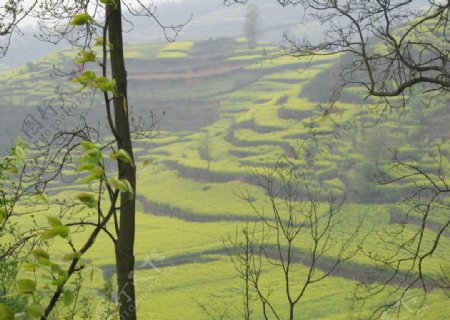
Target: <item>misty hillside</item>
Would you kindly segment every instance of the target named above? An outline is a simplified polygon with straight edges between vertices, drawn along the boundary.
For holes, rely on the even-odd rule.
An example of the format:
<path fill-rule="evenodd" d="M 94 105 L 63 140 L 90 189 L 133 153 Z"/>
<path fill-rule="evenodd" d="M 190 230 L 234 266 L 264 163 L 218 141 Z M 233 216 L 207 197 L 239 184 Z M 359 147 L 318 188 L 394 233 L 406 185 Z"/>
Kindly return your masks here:
<path fill-rule="evenodd" d="M 178 36 L 177 40 L 204 40 L 225 37 L 239 37 L 243 35 L 245 16 L 247 12 L 247 6 L 237 3 L 224 5 L 223 1 L 203 0 L 188 0 L 180 2 L 167 2 L 159 3 L 154 7 L 156 15 L 163 25 L 168 26 L 186 24 Z M 296 6 L 281 7 L 276 1 L 256 0 L 248 3 L 256 5 L 260 12 L 260 40 L 268 41 L 277 46 L 281 43 L 285 34 L 294 39 L 299 39 L 306 37 L 314 41 L 320 39 L 321 26 L 308 15 L 304 15 L 300 8 Z M 36 25 L 29 25 L 13 35 L 9 52 L 6 57 L 0 58 L 0 70 L 17 66 L 25 62 L 33 60 L 62 46 L 61 44 L 50 44 L 44 41 L 38 40 L 40 33 Z M 127 12 L 125 29 L 133 32 L 126 32 L 124 36 L 126 41 L 130 43 L 159 43 L 166 40 L 162 28 L 150 18 L 130 16 Z M 427 2 L 426 0 L 417 0 L 414 5 L 419 8 Z M 174 34 L 168 31 L 166 35 L 172 40 Z M 34 50 L 29 50 L 30 46 Z"/>
<path fill-rule="evenodd" d="M 170 145 L 186 145 L 171 156 L 166 156 L 163 163 L 188 175 L 205 175 L 214 181 L 225 181 L 239 177 L 250 166 L 260 166 L 271 163 L 284 154 L 296 161 L 308 162 L 301 157 L 311 156 L 314 163 L 307 171 L 313 173 L 313 180 L 330 186 L 338 193 L 352 194 L 356 202 L 375 198 L 377 202 L 391 201 L 403 195 L 400 188 L 394 194 L 370 188 L 361 195 L 354 187 L 354 179 L 364 170 L 376 170 L 376 167 L 368 168 L 360 162 L 375 152 L 377 159 L 370 159 L 370 166 L 389 158 L 389 148 L 399 148 L 407 154 L 414 148 L 430 146 L 447 135 L 445 104 L 437 105 L 430 109 L 420 106 L 389 115 L 378 114 L 372 107 L 373 100 L 362 99 L 361 89 L 350 87 L 344 91 L 338 104 L 334 105 L 329 119 L 322 115 L 329 111 L 327 106 L 333 86 L 329 82 L 337 72 L 336 67 L 340 62 L 339 58 L 326 57 L 309 61 L 283 56 L 278 48 L 269 43 L 260 43 L 255 49 L 249 49 L 245 39 L 223 38 L 203 41 L 129 45 L 126 49 L 130 102 L 133 118 L 149 126 L 156 120 L 154 130 L 161 133 L 147 147 L 143 141 L 136 140 L 141 155 L 150 158 L 159 136 L 172 136 Z M 66 50 L 58 50 L 46 56 L 0 75 L 0 93 L 3 99 L 0 105 L 6 116 L 1 118 L 0 135 L 4 152 L 15 136 L 24 135 L 37 141 L 40 136 L 49 136 L 58 128 L 51 118 L 65 110 L 66 126 L 74 125 L 78 122 L 77 114 L 84 114 L 90 124 L 98 127 L 102 133 L 105 128 L 100 96 L 93 93 L 74 94 L 77 88 L 68 81 L 80 74 L 71 61 L 72 54 Z M 343 135 L 321 160 L 313 158 L 314 143 L 337 130 Z M 198 139 L 208 141 L 212 146 L 208 152 L 219 152 L 216 156 L 202 154 Z M 380 141 L 380 134 L 395 137 L 386 145 L 367 145 L 367 141 Z M 343 130 L 344 124 L 354 123 L 355 119 L 368 125 L 368 129 L 354 127 Z M 383 122 L 383 132 L 370 128 L 372 123 L 379 121 Z M 200 151 L 194 158 L 184 153 L 183 148 Z M 343 175 L 335 170 L 345 164 L 347 173 Z M 28 129 L 29 122 L 33 122 L 37 128 Z"/>
<path fill-rule="evenodd" d="M 404 300 L 418 311 L 413 316 L 407 307 L 398 317 L 425 320 L 446 319 L 448 295 L 438 285 L 449 266 L 442 263 L 449 260 L 448 206 L 433 205 L 431 214 L 424 214 L 418 203 L 408 202 L 419 191 L 429 192 L 427 175 L 408 174 L 398 165 L 403 162 L 422 169 L 433 177 L 444 177 L 450 166 L 447 155 L 450 151 L 448 100 L 439 97 L 429 104 L 421 93 L 404 96 L 407 104 L 401 108 L 385 108 L 379 100 L 368 98 L 362 86 L 347 86 L 336 101 L 331 100 L 342 66 L 351 61 L 348 55 L 326 55 L 304 58 L 287 56 L 278 45 L 283 33 L 313 36 L 318 24 L 299 24 L 300 13 L 293 7 L 282 8 L 265 0 L 257 1 L 264 21 L 263 33 L 253 48 L 242 34 L 246 9 L 241 5 L 224 6 L 222 1 L 194 0 L 180 3 L 161 4 L 157 12 L 161 20 L 176 23 L 194 15 L 176 42 L 163 41 L 160 28 L 142 18 L 132 20 L 135 30 L 127 39 L 125 50 L 128 87 L 128 102 L 135 159 L 129 165 L 136 168 L 137 186 L 131 191 L 100 189 L 93 206 L 75 207 L 80 195 L 93 193 L 97 183 L 85 175 L 88 152 L 111 141 L 102 93 L 76 83 L 88 70 L 99 71 L 98 61 L 83 65 L 74 63 L 77 54 L 72 49 L 39 45 L 32 53 L 22 49 L 35 43 L 26 36 L 12 47 L 0 70 L 0 153 L 5 154 L 19 135 L 28 143 L 31 163 L 45 144 L 58 132 L 73 132 L 83 128 L 88 137 L 76 137 L 95 147 L 74 154 L 57 179 L 51 179 L 44 191 L 19 204 L 12 222 L 20 226 L 26 217 L 19 211 L 40 210 L 29 224 L 46 225 L 49 216 L 63 216 L 57 205 L 68 204 L 67 222 L 81 218 L 80 226 L 71 225 L 70 242 L 49 240 L 49 250 L 37 261 L 58 271 L 49 259 L 65 259 L 62 253 L 79 254 L 74 248 L 86 235 L 95 210 L 101 211 L 102 197 L 136 192 L 135 280 L 139 301 L 138 315 L 141 319 L 176 320 L 241 319 L 244 284 L 242 270 L 230 258 L 246 256 L 241 231 L 253 227 L 253 240 L 262 235 L 261 247 L 251 254 L 254 263 L 267 263 L 258 275 L 284 320 L 288 313 L 280 263 L 287 246 L 293 270 L 292 288 L 301 290 L 305 279 L 331 275 L 311 284 L 299 308 L 304 319 L 344 320 L 354 315 L 356 289 L 381 285 L 390 294 L 416 276 L 415 261 L 399 265 L 390 279 L 392 270 L 377 258 L 413 249 L 418 236 L 427 250 L 439 241 L 420 275 L 423 283 L 412 283 Z M 85 317 L 104 318 L 118 299 L 112 294 L 116 272 L 113 242 L 108 233 L 99 233 L 94 246 L 82 256 L 84 283 L 79 296 L 95 306 L 95 310 L 87 309 Z M 92 170 L 109 171 L 108 164 L 117 164 L 113 147 L 108 146 Z M 281 232 L 293 226 L 301 236 L 282 247 L 279 241 Z M 370 310 L 384 304 L 384 295 L 367 302 L 367 310 L 355 310 L 366 316 Z M 260 302 L 251 295 L 252 317 L 261 320 Z M 427 285 L 426 305 L 417 303 L 423 293 L 421 285 Z M 119 185 L 114 172 L 105 182 Z M 232 252 L 229 246 L 234 242 L 242 249 Z M 322 238 L 325 245 L 317 252 L 315 246 Z M 265 228 L 276 230 L 265 239 Z M 448 196 L 442 193 L 442 203 L 448 203 Z M 352 253 L 344 256 L 343 247 Z M 263 221 L 262 231 L 256 226 Z M 333 233 L 325 232 L 330 225 Z"/>
<path fill-rule="evenodd" d="M 282 159 L 300 167 L 311 188 L 321 188 L 337 197 L 345 196 L 348 202 L 342 210 L 346 223 L 336 226 L 338 234 L 349 233 L 361 217 L 365 219 L 364 230 L 383 230 L 408 217 L 411 231 L 420 221 L 420 216 L 407 212 L 400 200 L 409 195 L 420 180 L 413 179 L 381 187 L 370 178 L 381 167 L 388 166 L 391 150 L 396 149 L 400 158 L 432 153 L 435 142 L 448 147 L 444 139 L 449 133 L 445 103 L 428 108 L 405 109 L 401 113 L 379 114 L 369 100 L 363 100 L 357 88 L 349 88 L 331 110 L 326 102 L 331 91 L 320 84 L 333 77 L 341 58 L 337 57 L 304 60 L 283 56 L 277 47 L 267 42 L 261 42 L 252 50 L 243 38 L 222 38 L 204 41 L 128 45 L 126 51 L 132 123 L 152 123 L 152 118 L 157 120 L 151 137 L 134 140 L 138 171 L 137 201 L 139 206 L 136 257 L 138 279 L 166 279 L 157 283 L 151 300 L 139 310 L 143 315 L 149 310 L 161 319 L 191 319 L 204 319 L 200 308 L 185 308 L 192 305 L 191 296 L 206 302 L 212 287 L 227 304 L 238 304 L 238 279 L 223 247 L 222 239 L 236 230 L 236 224 L 251 220 L 249 201 L 256 206 L 264 206 L 265 191 L 253 171 L 272 166 Z M 14 136 L 20 135 L 31 141 L 48 138 L 59 128 L 73 129 L 80 124 L 81 113 L 91 125 L 106 133 L 103 106 L 99 97 L 88 91 L 76 93 L 78 87 L 66 81 L 81 74 L 71 62 L 74 53 L 61 49 L 0 75 L 1 107 L 4 111 L 0 125 L 3 151 L 11 143 Z M 327 289 L 312 292 L 309 298 L 321 304 L 334 304 L 334 308 L 315 308 L 315 303 L 305 304 L 304 311 L 310 318 L 335 319 L 338 315 L 344 320 L 350 307 L 348 297 L 356 281 L 373 283 L 376 271 L 365 256 L 358 256 L 338 268 L 326 284 Z M 114 273 L 112 257 L 102 254 L 109 240 L 102 236 L 97 247 L 85 257 L 94 260 L 98 271 L 93 286 L 99 286 Z M 47 191 L 52 198 L 70 197 L 71 192 L 85 188 L 77 179 L 79 175 L 69 170 L 64 183 L 56 182 Z M 160 252 L 164 255 L 158 267 L 172 275 L 167 278 L 161 272 L 144 267 L 149 252 Z M 446 222 L 445 212 L 437 209 L 426 225 L 431 236 Z M 430 319 L 441 317 L 442 308 L 437 307 L 443 300 L 437 291 L 431 291 L 429 299 L 434 302 L 429 309 Z M 367 245 L 372 250 L 382 250 L 381 240 L 372 239 Z M 424 164 L 437 170 L 440 164 L 424 158 Z M 177 306 L 167 303 L 167 294 L 177 297 Z M 326 268 L 330 256 L 326 255 L 317 268 Z M 345 294 L 329 294 L 329 288 L 340 288 Z M 308 251 L 308 243 L 299 244 L 299 253 Z M 250 195 L 248 202 L 238 196 L 244 193 Z M 448 234 L 444 232 L 442 241 L 448 244 Z M 299 192 L 305 192 L 304 185 L 299 185 Z M 426 276 L 434 276 L 432 268 Z M 439 255 L 449 255 L 440 249 Z"/>
<path fill-rule="evenodd" d="M 222 1 L 197 0 L 162 3 L 156 5 L 156 16 L 165 26 L 186 24 L 178 36 L 177 40 L 204 40 L 223 37 L 238 37 L 243 35 L 245 16 L 247 12 L 247 7 L 240 4 L 224 5 Z M 265 40 L 275 44 L 279 44 L 284 34 L 289 34 L 314 36 L 315 32 L 319 31 L 316 23 L 300 23 L 302 19 L 300 9 L 291 7 L 283 8 L 274 2 L 260 1 L 252 2 L 257 5 L 260 11 L 260 40 Z M 16 66 L 35 59 L 62 46 L 38 40 L 40 33 L 37 26 L 29 26 L 21 29 L 21 34 L 17 33 L 13 36 L 7 56 L 0 59 L 0 70 Z M 130 43 L 160 43 L 165 41 L 164 32 L 150 17 L 135 17 L 128 14 L 127 19 L 128 23 L 124 24 L 125 29 L 134 32 L 127 32 L 124 36 L 126 41 Z M 174 34 L 167 30 L 167 37 L 172 39 Z M 34 50 L 29 50 L 30 46 Z"/>

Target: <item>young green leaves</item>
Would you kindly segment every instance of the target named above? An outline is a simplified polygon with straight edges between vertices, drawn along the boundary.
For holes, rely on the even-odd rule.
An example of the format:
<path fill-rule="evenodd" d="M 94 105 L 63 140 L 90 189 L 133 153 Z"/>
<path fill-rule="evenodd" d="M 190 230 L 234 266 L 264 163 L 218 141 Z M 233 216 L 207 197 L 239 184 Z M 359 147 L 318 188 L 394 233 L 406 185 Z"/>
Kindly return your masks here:
<path fill-rule="evenodd" d="M 118 160 L 124 163 L 131 164 L 131 166 L 134 166 L 133 161 L 131 157 L 127 151 L 123 149 L 119 149 L 119 150 L 113 152 L 109 155 L 111 159 Z"/>
<path fill-rule="evenodd" d="M 41 261 L 49 261 L 50 257 L 50 255 L 44 250 L 40 249 L 36 249 L 32 251 L 32 254 L 34 257 L 38 262 L 39 263 L 41 263 Z"/>
<path fill-rule="evenodd" d="M 83 141 L 79 144 L 84 148 L 85 152 L 80 160 L 83 161 L 78 168 L 81 172 L 85 172 L 89 173 L 89 175 L 79 180 L 83 183 L 88 183 L 95 180 L 101 180 L 104 176 L 103 156 L 100 150 L 96 145 L 89 141 Z"/>
<path fill-rule="evenodd" d="M 37 302 L 35 302 L 27 306 L 25 310 L 27 314 L 34 318 L 39 318 L 44 316 L 45 314 L 45 309 Z"/>
<path fill-rule="evenodd" d="M 108 180 L 110 184 L 114 189 L 118 190 L 122 193 L 130 193 L 131 197 L 132 196 L 134 195 L 134 191 L 129 181 L 125 179 L 120 179 L 112 178 Z"/>
<path fill-rule="evenodd" d="M 28 304 L 25 308 L 24 312 L 15 314 L 7 307 L 0 304 L 0 320 L 7 319 L 39 319 L 45 315 L 45 309 L 40 302 L 42 297 L 48 291 L 50 286 L 64 286 L 68 279 L 68 272 L 66 266 L 52 261 L 49 252 L 39 248 L 31 251 L 35 261 L 24 265 L 23 266 L 24 271 L 28 271 L 33 272 L 34 278 L 21 278 L 16 281 L 17 294 L 22 295 L 29 296 L 28 300 Z M 74 294 L 72 290 L 65 288 L 62 297 L 63 305 L 67 307 L 73 303 L 74 299 Z M 48 217 L 48 221 L 52 229 L 68 228 L 64 226 L 59 218 L 53 217 Z M 72 259 L 68 260 L 64 259 L 64 261 L 71 261 L 74 259 L 79 259 L 80 254 L 74 252 L 71 253 Z M 38 286 L 37 280 L 47 280 L 45 284 Z M 36 274 L 42 275 L 42 278 L 36 278 Z M 36 273 L 37 268 L 42 271 Z"/>
<path fill-rule="evenodd" d="M 114 189 L 118 190 L 122 193 L 129 193 L 131 197 L 134 195 L 134 191 L 129 181 L 125 179 L 120 179 L 112 178 L 108 180 L 110 184 Z M 133 160 L 130 155 L 127 151 L 123 149 L 120 149 L 111 153 L 110 153 L 109 157 L 114 160 L 117 160 L 124 163 L 129 164 L 134 167 L 134 165 Z"/>
<path fill-rule="evenodd" d="M 116 84 L 114 79 L 110 79 L 106 77 L 100 76 L 98 78 L 95 72 L 88 70 L 79 76 L 71 80 L 71 82 L 80 83 L 82 86 L 81 90 L 87 87 L 100 90 L 104 92 L 115 92 Z M 89 23 L 95 22 L 94 20 L 87 12 L 83 12 L 73 16 L 69 24 L 72 26 L 83 26 Z M 78 53 L 78 57 L 73 62 L 80 64 L 85 64 L 89 62 L 96 62 L 96 52 L 83 50 Z M 101 2 L 107 5 L 114 5 L 116 4 L 115 0 L 105 0 Z M 103 46 L 104 43 L 104 39 L 101 42 Z"/>
<path fill-rule="evenodd" d="M 87 12 L 86 12 L 82 12 L 84 13 L 80 13 L 73 16 L 69 24 L 72 26 L 82 26 L 95 21 L 94 20 Z"/>
<path fill-rule="evenodd" d="M 100 90 L 103 92 L 114 92 L 116 87 L 116 83 L 114 79 L 110 79 L 106 77 L 104 77 L 100 76 L 102 77 L 97 77 L 93 83 L 91 84 L 91 88 Z"/>
<path fill-rule="evenodd" d="M 62 300 L 65 307 L 66 305 L 66 307 L 70 306 L 75 299 L 75 295 L 73 291 L 71 290 L 65 290 L 63 294 Z"/>
<path fill-rule="evenodd" d="M 90 62 L 95 62 L 96 60 L 96 56 L 95 52 L 89 51 L 83 51 L 85 50 L 78 52 L 78 57 L 74 62 L 78 64 L 84 64 Z"/>
<path fill-rule="evenodd" d="M 34 293 L 36 290 L 36 282 L 30 279 L 20 279 L 16 281 L 16 283 L 17 289 L 19 294 L 34 294 Z"/>
<path fill-rule="evenodd" d="M 27 157 L 26 149 L 27 147 L 23 140 L 19 137 L 16 141 L 14 147 L 10 148 L 8 156 L 4 158 L 5 163 L 7 172 L 15 174 L 19 172 L 18 168 L 24 165 Z"/>
<path fill-rule="evenodd" d="M 96 208 L 98 204 L 98 200 L 97 199 L 93 194 L 85 192 L 82 192 L 77 195 L 76 196 L 76 197 L 81 203 L 85 205 L 89 208 Z"/>
<path fill-rule="evenodd" d="M 79 144 L 84 148 L 85 152 L 81 158 L 82 162 L 78 167 L 80 171 L 90 173 L 85 177 L 81 178 L 80 181 L 84 183 L 88 183 L 95 180 L 104 181 L 112 188 L 122 193 L 128 193 L 132 196 L 134 196 L 134 191 L 129 181 L 125 179 L 107 178 L 105 173 L 103 156 L 101 150 L 93 143 L 89 141 L 83 141 Z M 76 197 L 80 202 L 90 208 L 96 208 L 98 204 L 98 200 L 93 193 L 81 192 Z M 110 159 L 119 161 L 134 166 L 133 160 L 127 151 L 120 149 L 109 154 Z"/>
<path fill-rule="evenodd" d="M 107 78 L 102 76 L 98 77 L 96 75 L 93 71 L 88 70 L 79 76 L 71 80 L 71 82 L 78 83 L 82 85 L 81 91 L 82 90 L 87 87 L 94 89 L 98 89 L 104 92 L 115 92 L 116 84 L 115 80 Z"/>
<path fill-rule="evenodd" d="M 46 240 L 51 239 L 57 236 L 61 237 L 62 238 L 67 238 L 70 232 L 70 228 L 66 226 L 63 225 L 61 221 L 57 218 L 53 217 L 47 217 L 49 223 L 51 227 L 51 228 L 46 230 L 41 233 L 41 238 L 42 240 Z"/>
<path fill-rule="evenodd" d="M 0 320 L 14 320 L 15 318 L 15 314 L 13 310 L 7 306 L 2 304 L 0 304 Z"/>

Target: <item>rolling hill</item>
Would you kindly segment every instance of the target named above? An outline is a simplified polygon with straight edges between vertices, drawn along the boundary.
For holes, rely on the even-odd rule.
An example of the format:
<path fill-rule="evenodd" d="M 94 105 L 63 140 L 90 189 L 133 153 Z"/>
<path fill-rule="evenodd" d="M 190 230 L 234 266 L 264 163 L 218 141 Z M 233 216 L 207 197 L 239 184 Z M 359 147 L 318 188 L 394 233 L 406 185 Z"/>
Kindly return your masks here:
<path fill-rule="evenodd" d="M 422 106 L 413 96 L 407 108 L 382 113 L 374 101 L 362 99 L 361 88 L 348 88 L 337 103 L 328 104 L 331 87 L 324 82 L 336 77 L 336 67 L 342 57 L 299 59 L 284 56 L 278 48 L 266 42 L 250 50 L 243 38 L 221 38 L 194 42 L 186 41 L 170 43 L 128 45 L 126 52 L 132 114 L 137 123 L 156 124 L 150 137 L 135 139 L 138 173 L 137 197 L 139 204 L 136 256 L 139 315 L 146 319 L 210 319 L 199 305 L 218 311 L 226 310 L 229 319 L 238 319 L 241 313 L 242 283 L 224 249 L 223 240 L 247 223 L 256 219 L 249 202 L 238 195 L 251 195 L 253 205 L 261 208 L 267 205 L 267 192 L 258 179 L 269 168 L 283 162 L 294 165 L 309 184 L 298 186 L 301 195 L 306 195 L 306 187 L 320 190 L 346 200 L 341 210 L 344 221 L 335 227 L 339 235 L 349 234 L 363 217 L 363 231 L 373 234 L 362 246 L 380 254 L 389 248 L 378 235 L 397 226 L 407 216 L 406 234 L 413 234 L 421 221 L 420 213 L 409 212 L 404 200 L 427 182 L 417 177 L 382 187 L 373 180 L 379 171 L 389 169 L 391 152 L 395 149 L 398 160 L 413 158 L 430 172 L 449 169 L 448 162 L 433 161 L 437 144 L 443 151 L 449 151 L 446 102 L 430 107 Z M 91 92 L 75 93 L 75 87 L 66 81 L 81 72 L 72 64 L 73 52 L 63 48 L 27 64 L 0 74 L 1 107 L 4 112 L 0 122 L 2 147 L 6 147 L 15 135 L 29 136 L 29 141 L 50 135 L 61 126 L 77 126 L 79 113 L 85 114 L 90 124 L 104 130 L 103 108 L 99 97 Z M 348 319 L 352 311 L 352 296 L 357 283 L 377 283 L 377 269 L 367 255 L 359 254 L 335 270 L 331 277 L 311 288 L 299 307 L 303 319 Z M 95 275 L 87 290 L 99 290 L 104 280 L 114 275 L 113 256 L 105 253 L 111 245 L 106 236 L 98 239 L 97 244 L 85 258 L 93 262 Z M 444 319 L 446 314 L 442 307 L 446 297 L 438 290 L 431 290 L 421 314 L 403 314 L 411 319 Z M 426 274 L 430 279 L 439 275 L 439 263 L 450 258 L 448 233 L 444 233 L 436 253 L 430 260 Z M 429 244 L 436 231 L 448 220 L 445 208 L 437 208 L 428 219 L 426 240 Z M 82 188 L 76 177 L 69 183 L 55 182 L 49 193 L 53 199 L 61 199 Z M 283 294 L 277 267 L 264 270 L 275 300 L 283 307 Z M 302 258 L 311 246 L 306 239 L 296 246 L 300 276 L 307 270 Z M 337 253 L 331 249 L 324 257 L 322 268 Z M 23 120 L 32 118 L 40 125 L 31 128 Z M 412 301 L 421 291 L 413 288 L 408 299 Z M 327 201 L 324 195 L 319 202 Z"/>

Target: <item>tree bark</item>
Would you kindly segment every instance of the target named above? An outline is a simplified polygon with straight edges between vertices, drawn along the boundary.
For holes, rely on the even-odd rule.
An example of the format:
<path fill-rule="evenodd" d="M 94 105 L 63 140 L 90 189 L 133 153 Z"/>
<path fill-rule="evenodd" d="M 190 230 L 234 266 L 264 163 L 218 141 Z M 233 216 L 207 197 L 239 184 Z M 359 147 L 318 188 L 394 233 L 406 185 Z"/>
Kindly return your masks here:
<path fill-rule="evenodd" d="M 121 193 L 120 204 L 119 232 L 115 248 L 118 291 L 119 309 L 119 319 L 124 320 L 136 320 L 136 301 L 134 281 L 134 263 L 135 213 L 135 197 L 128 193 Z M 110 48 L 110 57 L 112 77 L 116 82 L 116 92 L 114 98 L 114 118 L 115 126 L 118 136 L 117 147 L 128 152 L 132 159 L 133 159 L 133 150 L 131 141 L 128 111 L 127 88 L 127 76 L 125 66 L 123 50 L 122 25 L 121 3 L 119 0 L 116 5 L 107 7 L 108 29 L 108 35 Z M 118 175 L 119 179 L 127 179 L 130 183 L 136 195 L 136 173 L 134 163 L 128 164 L 118 160 Z"/>

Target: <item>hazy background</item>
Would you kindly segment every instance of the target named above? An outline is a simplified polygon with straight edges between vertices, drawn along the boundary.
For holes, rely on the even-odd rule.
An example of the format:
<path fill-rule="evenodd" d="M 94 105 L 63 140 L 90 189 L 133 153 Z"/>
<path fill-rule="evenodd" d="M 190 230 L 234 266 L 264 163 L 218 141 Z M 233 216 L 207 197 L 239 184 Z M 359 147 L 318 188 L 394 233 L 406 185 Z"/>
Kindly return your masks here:
<path fill-rule="evenodd" d="M 225 37 L 238 37 L 243 35 L 243 26 L 248 5 L 238 4 L 226 5 L 220 0 L 159 0 L 154 2 L 158 19 L 167 26 L 185 23 L 192 15 L 192 18 L 179 35 L 178 40 L 206 40 L 210 38 Z M 295 37 L 310 36 L 315 37 L 319 29 L 319 24 L 311 22 L 306 22 L 299 7 L 282 7 L 275 1 L 260 0 L 248 2 L 258 6 L 261 13 L 261 34 L 258 40 L 267 41 L 276 44 L 280 43 L 284 34 L 288 34 Z M 18 66 L 50 52 L 57 47 L 63 47 L 67 44 L 54 45 L 36 39 L 35 34 L 39 33 L 35 24 L 29 20 L 20 30 L 23 34 L 15 34 L 11 42 L 10 49 L 6 57 L 0 59 L 0 70 Z M 123 25 L 126 31 L 125 38 L 127 43 L 154 43 L 166 41 L 163 31 L 150 17 L 132 17 L 127 12 L 126 17 L 131 23 Z"/>

